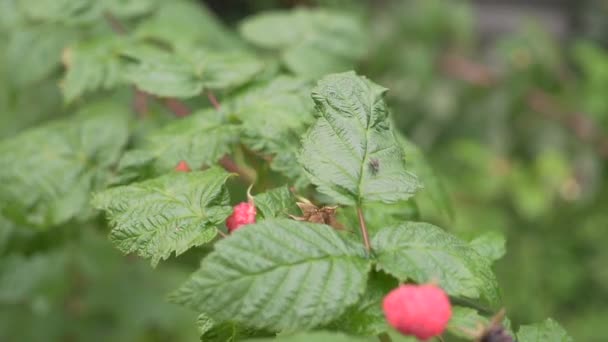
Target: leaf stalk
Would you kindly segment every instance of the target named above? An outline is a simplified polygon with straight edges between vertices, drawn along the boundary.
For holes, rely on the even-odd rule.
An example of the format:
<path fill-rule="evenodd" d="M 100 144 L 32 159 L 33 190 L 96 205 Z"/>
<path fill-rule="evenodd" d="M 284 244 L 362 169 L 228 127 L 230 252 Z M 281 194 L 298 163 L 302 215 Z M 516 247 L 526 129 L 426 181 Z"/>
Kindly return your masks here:
<path fill-rule="evenodd" d="M 360 227 L 361 233 L 366 251 L 368 255 L 371 253 L 371 246 L 368 233 L 362 208 L 362 205 L 359 204 L 357 207 L 357 213 Z"/>

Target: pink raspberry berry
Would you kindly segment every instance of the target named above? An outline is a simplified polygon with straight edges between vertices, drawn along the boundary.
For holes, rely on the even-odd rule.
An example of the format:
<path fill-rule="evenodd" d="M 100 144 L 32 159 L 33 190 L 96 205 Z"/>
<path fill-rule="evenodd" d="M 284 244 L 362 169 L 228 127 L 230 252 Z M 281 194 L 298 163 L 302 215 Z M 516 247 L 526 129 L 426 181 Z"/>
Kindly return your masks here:
<path fill-rule="evenodd" d="M 415 336 L 420 340 L 424 341 L 443 333 L 451 317 L 451 305 L 448 297 L 442 289 L 432 284 L 424 285 L 403 285 L 390 292 L 383 300 L 383 309 L 388 323 L 404 335 L 411 335 Z"/>
<path fill-rule="evenodd" d="M 247 224 L 255 223 L 256 219 L 256 208 L 252 201 L 239 203 L 234 207 L 233 212 L 231 216 L 227 218 L 226 223 L 229 232 L 233 233 L 232 232 Z"/>
<path fill-rule="evenodd" d="M 183 160 L 181 160 L 177 165 L 175 168 L 175 171 L 180 172 L 190 172 L 191 170 L 187 162 Z"/>

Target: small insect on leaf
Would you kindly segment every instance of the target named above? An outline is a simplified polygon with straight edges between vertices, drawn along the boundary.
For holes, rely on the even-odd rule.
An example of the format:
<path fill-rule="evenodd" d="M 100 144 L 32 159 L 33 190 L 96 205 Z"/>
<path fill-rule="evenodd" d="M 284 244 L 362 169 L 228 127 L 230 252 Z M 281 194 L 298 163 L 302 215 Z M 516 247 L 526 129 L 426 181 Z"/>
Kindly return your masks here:
<path fill-rule="evenodd" d="M 370 172 L 373 176 L 377 175 L 380 169 L 380 163 L 378 159 L 373 158 L 373 159 L 370 160 L 368 164 Z"/>

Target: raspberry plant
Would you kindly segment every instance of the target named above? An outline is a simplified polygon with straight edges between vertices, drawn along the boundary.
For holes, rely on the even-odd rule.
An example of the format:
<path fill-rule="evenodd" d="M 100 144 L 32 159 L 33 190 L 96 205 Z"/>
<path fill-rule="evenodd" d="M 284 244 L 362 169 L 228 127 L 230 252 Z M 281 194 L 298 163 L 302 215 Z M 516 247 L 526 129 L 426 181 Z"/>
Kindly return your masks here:
<path fill-rule="evenodd" d="M 431 223 L 421 222 L 416 210 L 417 196 L 428 196 L 440 211 L 451 211 L 443 189 L 418 148 L 393 127 L 393 117 L 384 99 L 387 89 L 350 69 L 367 53 L 366 25 L 355 15 L 320 8 L 265 12 L 243 20 L 236 33 L 224 27 L 199 5 L 189 2 L 63 0 L 38 2 L 4 0 L 3 20 L 15 30 L 6 44 L 15 54 L 29 44 L 33 50 L 16 71 L 15 81 L 21 88 L 59 79 L 65 114 L 0 142 L 0 218 L 9 231 L 21 229 L 48 237 L 56 232 L 64 235 L 56 244 L 86 246 L 87 235 L 109 228 L 109 241 L 121 252 L 149 260 L 151 266 L 182 261 L 192 274 L 170 293 L 169 302 L 183 305 L 199 315 L 196 321 L 203 341 L 269 340 L 288 341 L 408 341 L 386 322 L 381 303 L 386 295 L 402 283 L 435 284 L 450 296 L 452 308 L 445 338 L 480 339 L 471 332 L 488 325 L 490 318 L 502 307 L 501 294 L 491 264 L 504 254 L 504 237 L 491 233 L 468 242 Z M 508 318 L 499 323 L 518 341 L 570 341 L 564 330 L 552 320 L 512 330 Z M 23 298 L 9 288 L 19 280 L 21 268 L 32 271 L 44 269 L 47 262 L 17 257 L 4 264 L 0 300 L 17 302 Z M 248 185 L 255 195 L 244 205 L 256 205 L 236 230 L 228 217 L 239 212 Z M 135 293 L 147 282 L 122 285 Z M 61 252 L 51 264 L 70 265 Z M 51 104 L 44 110 L 53 111 L 59 107 Z M 116 259 L 117 265 L 133 259 Z"/>

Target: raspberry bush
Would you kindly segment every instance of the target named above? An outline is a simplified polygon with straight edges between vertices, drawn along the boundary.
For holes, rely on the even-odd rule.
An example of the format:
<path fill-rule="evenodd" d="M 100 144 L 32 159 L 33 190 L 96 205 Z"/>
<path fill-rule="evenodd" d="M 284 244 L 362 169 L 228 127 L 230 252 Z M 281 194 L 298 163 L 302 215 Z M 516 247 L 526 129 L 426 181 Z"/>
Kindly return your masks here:
<path fill-rule="evenodd" d="M 233 31 L 220 24 L 206 9 L 192 2 L 63 0 L 59 1 L 3 1 L 3 25 L 24 29 L 10 33 L 10 53 L 32 46 L 15 81 L 21 89 L 36 89 L 30 101 L 45 101 L 47 84 L 59 83 L 63 104 L 49 99 L 46 121 L 0 142 L 0 217 L 3 258 L 0 275 L 0 303 L 28 303 L 25 311 L 75 324 L 68 332 L 49 330 L 48 340 L 80 340 L 91 331 L 110 340 L 135 340 L 142 330 L 196 326 L 202 341 L 414 341 L 442 336 L 446 340 L 475 340 L 504 304 L 492 264 L 504 254 L 504 236 L 492 233 L 468 240 L 425 220 L 418 212 L 419 198 L 430 198 L 437 211 L 448 214 L 453 210 L 439 179 L 416 145 L 397 128 L 385 96 L 389 90 L 361 72 L 350 71 L 367 55 L 371 44 L 364 21 L 357 14 L 318 7 L 262 12 L 242 20 Z M 506 317 L 491 327 L 520 342 L 572 340 L 554 320 L 514 328 Z M 141 317 L 140 324 L 115 332 L 105 330 L 102 321 L 107 313 Z M 14 329 L 2 327 L 0 340 L 13 340 Z M 105 234 L 114 248 L 129 256 L 123 258 L 107 247 Z M 29 340 L 45 340 L 32 329 Z M 190 338 L 176 333 L 165 339 Z M 39 287 L 50 294 L 34 296 Z M 11 314 L 29 316 L 16 308 Z M 254 197 L 245 189 L 252 183 Z M 106 279 L 105 271 L 117 275 Z"/>

